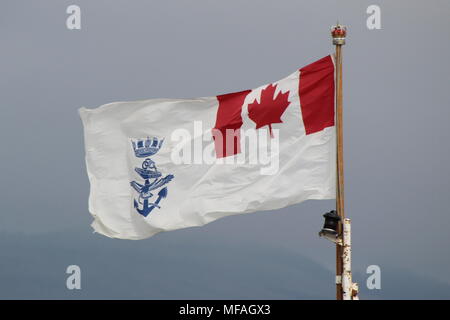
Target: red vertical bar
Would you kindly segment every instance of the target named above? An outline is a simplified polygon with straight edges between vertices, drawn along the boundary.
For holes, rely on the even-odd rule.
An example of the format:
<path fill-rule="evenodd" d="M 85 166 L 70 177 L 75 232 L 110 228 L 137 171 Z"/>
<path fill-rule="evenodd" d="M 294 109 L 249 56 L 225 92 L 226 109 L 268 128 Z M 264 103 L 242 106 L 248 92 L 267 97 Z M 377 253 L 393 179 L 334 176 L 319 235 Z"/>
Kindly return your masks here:
<path fill-rule="evenodd" d="M 319 60 L 300 69 L 299 90 L 300 102 L 303 121 L 305 129 L 307 135 L 323 130 L 324 128 L 334 126 L 335 120 L 335 107 L 334 109 L 335 100 L 334 64 L 330 55 Z"/>

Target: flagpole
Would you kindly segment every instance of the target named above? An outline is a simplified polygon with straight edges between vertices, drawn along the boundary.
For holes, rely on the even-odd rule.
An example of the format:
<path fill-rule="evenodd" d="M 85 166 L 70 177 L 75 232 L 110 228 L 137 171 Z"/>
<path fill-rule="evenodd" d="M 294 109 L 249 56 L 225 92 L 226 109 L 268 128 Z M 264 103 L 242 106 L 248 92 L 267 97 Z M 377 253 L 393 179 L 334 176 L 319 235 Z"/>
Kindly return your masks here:
<path fill-rule="evenodd" d="M 342 47 L 345 43 L 346 32 L 346 28 L 338 23 L 333 27 L 331 32 L 335 49 L 335 82 L 336 116 L 336 126 L 337 148 L 337 167 L 336 203 L 336 209 L 341 221 L 338 226 L 338 234 L 344 236 L 343 231 L 343 223 L 345 219 L 344 200 L 344 170 L 343 147 L 343 105 L 342 82 Z M 343 300 L 343 288 L 342 284 L 343 276 L 343 247 L 342 243 L 336 243 L 336 300 Z"/>

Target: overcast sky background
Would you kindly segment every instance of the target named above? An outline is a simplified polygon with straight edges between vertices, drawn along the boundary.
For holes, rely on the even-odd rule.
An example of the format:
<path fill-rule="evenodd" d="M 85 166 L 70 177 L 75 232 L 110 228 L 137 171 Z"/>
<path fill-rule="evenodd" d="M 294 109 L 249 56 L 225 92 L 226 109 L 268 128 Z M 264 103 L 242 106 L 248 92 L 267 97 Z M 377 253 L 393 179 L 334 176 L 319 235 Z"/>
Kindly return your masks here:
<path fill-rule="evenodd" d="M 346 211 L 352 222 L 354 279 L 360 284 L 362 299 L 389 299 L 450 298 L 450 125 L 450 1 L 300 1 L 296 0 L 260 1 L 253 0 L 127 1 L 96 0 L 54 1 L 8 0 L 0 4 L 0 182 L 0 299 L 97 299 L 110 298 L 133 299 L 295 299 L 334 299 L 334 245 L 316 236 L 323 223 L 322 213 L 334 208 L 334 201 L 309 201 L 285 209 L 223 218 L 206 226 L 163 233 L 142 241 L 113 240 L 92 233 L 88 202 L 89 184 L 85 168 L 82 126 L 77 111 L 80 106 L 93 107 L 114 101 L 169 97 L 175 98 L 209 96 L 251 88 L 282 78 L 298 68 L 333 52 L 328 28 L 338 20 L 348 26 L 348 39 L 344 51 L 344 103 Z M 82 274 L 82 290 L 66 290 L 66 267 L 73 264 L 80 265 Z M 381 266 L 382 290 L 367 290 L 366 285 L 366 267 L 373 264 Z M 81 6 L 82 30 L 66 29 L 66 9 L 71 3 Z M 371 3 L 381 6 L 382 30 L 366 29 L 366 9 Z"/>

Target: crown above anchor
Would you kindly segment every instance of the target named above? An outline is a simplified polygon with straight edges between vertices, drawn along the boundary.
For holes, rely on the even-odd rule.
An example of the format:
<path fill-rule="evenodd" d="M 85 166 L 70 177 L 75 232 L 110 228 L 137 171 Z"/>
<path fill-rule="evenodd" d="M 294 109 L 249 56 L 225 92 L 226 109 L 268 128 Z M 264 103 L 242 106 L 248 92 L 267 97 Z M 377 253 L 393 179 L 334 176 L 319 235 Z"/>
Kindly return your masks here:
<path fill-rule="evenodd" d="M 136 156 L 137 157 L 141 158 L 151 156 L 155 154 L 159 151 L 162 146 L 164 139 L 159 140 L 157 137 L 153 137 L 151 140 L 148 136 L 146 139 L 139 139 L 135 141 L 131 140 L 134 152 Z"/>

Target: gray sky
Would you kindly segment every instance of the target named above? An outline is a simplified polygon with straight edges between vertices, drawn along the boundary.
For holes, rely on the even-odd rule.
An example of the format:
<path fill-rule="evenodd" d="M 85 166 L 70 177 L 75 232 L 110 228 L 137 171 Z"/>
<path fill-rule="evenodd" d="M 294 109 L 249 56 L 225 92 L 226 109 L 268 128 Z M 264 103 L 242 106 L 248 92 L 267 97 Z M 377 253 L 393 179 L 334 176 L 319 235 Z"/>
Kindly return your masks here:
<path fill-rule="evenodd" d="M 450 169 L 449 127 L 450 111 L 450 1 L 269 1 L 109 1 L 103 0 L 53 1 L 9 0 L 0 4 L 0 91 L 1 95 L 0 148 L 0 298 L 166 298 L 240 298 L 271 299 L 334 298 L 334 246 L 316 235 L 323 222 L 321 215 L 334 207 L 334 201 L 310 201 L 280 210 L 223 218 L 206 226 L 163 233 L 142 241 L 112 240 L 92 233 L 87 205 L 89 185 L 85 169 L 82 127 L 77 111 L 80 106 L 93 107 L 114 101 L 167 97 L 177 98 L 215 95 L 254 87 L 282 78 L 300 67 L 333 52 L 328 28 L 338 19 L 349 27 L 348 41 L 344 49 L 344 103 L 346 210 L 353 223 L 353 256 L 354 278 L 360 283 L 362 299 L 397 298 L 450 298 L 450 217 L 449 213 Z M 66 267 L 72 264 L 80 265 L 82 274 L 82 291 L 70 291 L 65 288 Z M 380 265 L 382 273 L 382 290 L 368 290 L 365 285 L 367 265 Z M 69 4 L 79 4 L 82 14 L 82 30 L 66 29 L 66 9 Z M 382 30 L 366 29 L 366 9 L 371 3 L 381 6 Z"/>

